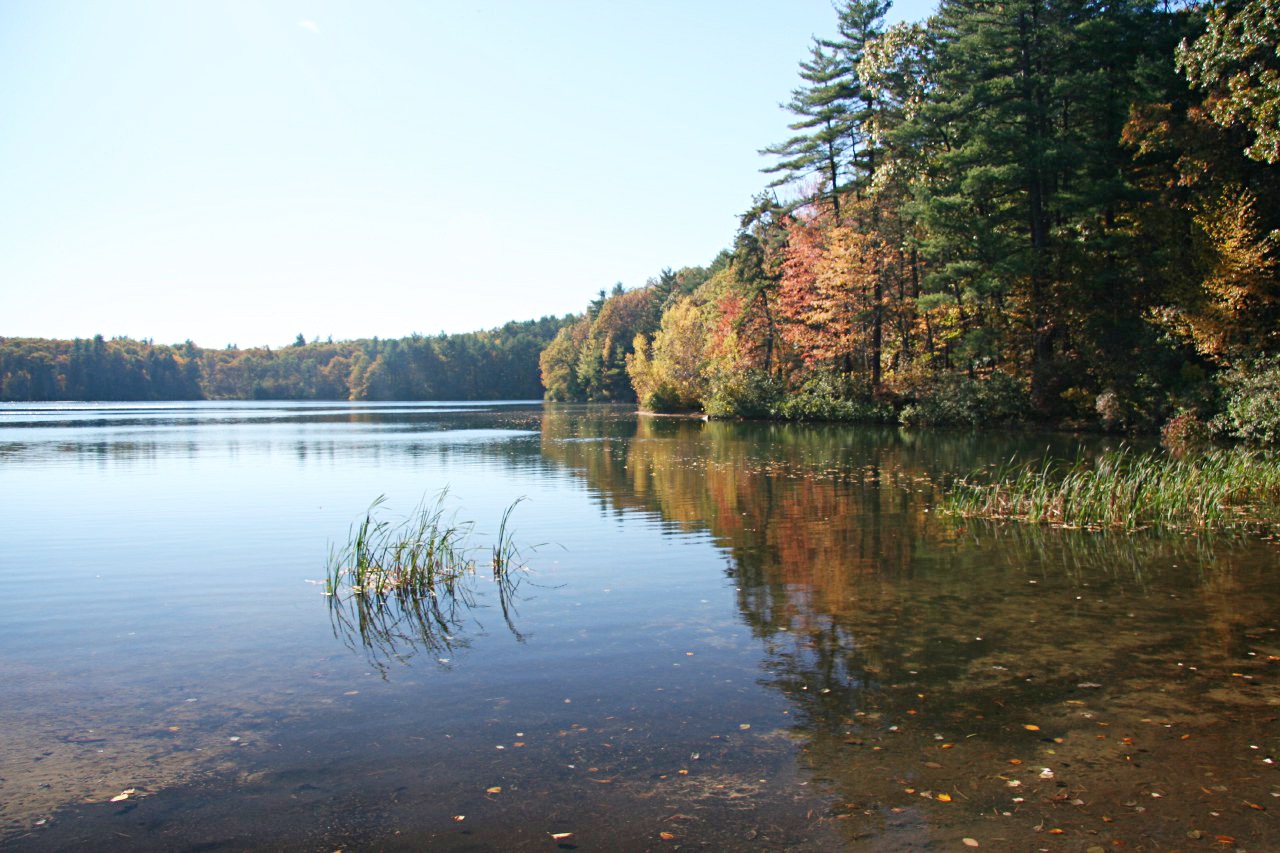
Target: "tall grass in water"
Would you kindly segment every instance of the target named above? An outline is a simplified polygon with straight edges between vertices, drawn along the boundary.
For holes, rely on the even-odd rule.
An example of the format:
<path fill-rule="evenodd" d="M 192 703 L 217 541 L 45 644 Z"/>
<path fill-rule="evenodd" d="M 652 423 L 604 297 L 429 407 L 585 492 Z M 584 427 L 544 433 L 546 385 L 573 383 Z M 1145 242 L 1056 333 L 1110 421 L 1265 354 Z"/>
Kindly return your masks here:
<path fill-rule="evenodd" d="M 446 511 L 447 489 L 430 501 L 425 500 L 408 516 L 396 522 L 378 519 L 378 510 L 386 501 L 382 495 L 373 502 L 361 521 L 352 527 L 346 545 L 330 547 L 325 584 L 326 594 L 337 596 L 344 591 L 359 595 L 385 596 L 391 594 L 415 596 L 447 592 L 452 594 L 458 581 L 475 570 L 474 548 L 469 541 L 474 529 L 474 522 L 457 520 L 456 514 Z M 503 514 L 496 542 L 492 546 L 492 567 L 496 578 L 516 567 L 521 554 L 511 538 L 510 517 L 522 497 L 511 504 Z"/>
<path fill-rule="evenodd" d="M 1006 463 L 989 477 L 971 477 L 957 482 L 942 503 L 942 509 L 962 516 L 1013 520 L 1074 528 L 1132 530 L 1147 528 L 1191 531 L 1224 529 L 1249 525 L 1275 527 L 1280 520 L 1280 458 L 1243 450 L 1213 450 L 1198 456 L 1179 459 L 1162 452 L 1137 453 L 1122 447 L 1091 460 L 1082 456 L 1066 463 L 1047 458 L 1035 464 Z"/>
<path fill-rule="evenodd" d="M 431 500 L 425 500 L 408 516 L 395 522 L 378 518 L 386 498 L 375 499 L 360 521 L 352 526 L 344 546 L 331 546 L 324 583 L 334 634 L 354 650 L 362 647 L 370 663 L 384 673 L 393 661 L 404 662 L 415 654 L 448 652 L 461 642 L 467 615 L 477 607 L 475 554 L 483 551 L 469 543 L 475 526 L 446 510 L 447 489 Z M 498 606 L 505 623 L 518 640 L 524 639 L 515 626 L 513 605 L 523 566 L 520 548 L 514 543 L 511 516 L 521 497 L 504 510 L 495 542 L 489 547 Z"/>

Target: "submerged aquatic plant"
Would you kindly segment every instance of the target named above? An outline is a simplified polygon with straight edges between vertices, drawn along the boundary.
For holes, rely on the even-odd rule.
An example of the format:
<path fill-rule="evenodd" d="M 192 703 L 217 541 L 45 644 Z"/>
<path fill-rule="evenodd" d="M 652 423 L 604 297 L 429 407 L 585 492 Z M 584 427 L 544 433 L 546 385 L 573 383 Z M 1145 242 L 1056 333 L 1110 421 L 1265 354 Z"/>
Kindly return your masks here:
<path fill-rule="evenodd" d="M 1161 451 L 1136 453 L 1126 446 L 1091 459 L 1081 456 L 1067 462 L 1046 457 L 1038 463 L 1020 464 L 1012 461 L 987 476 L 975 476 L 958 481 L 941 503 L 943 510 L 966 517 L 1005 519 L 1067 527 L 1132 531 L 1146 528 L 1186 531 L 1218 530 L 1248 526 L 1275 527 L 1280 520 L 1276 507 L 1280 498 L 1280 457 L 1239 449 L 1218 449 L 1182 459 Z"/>

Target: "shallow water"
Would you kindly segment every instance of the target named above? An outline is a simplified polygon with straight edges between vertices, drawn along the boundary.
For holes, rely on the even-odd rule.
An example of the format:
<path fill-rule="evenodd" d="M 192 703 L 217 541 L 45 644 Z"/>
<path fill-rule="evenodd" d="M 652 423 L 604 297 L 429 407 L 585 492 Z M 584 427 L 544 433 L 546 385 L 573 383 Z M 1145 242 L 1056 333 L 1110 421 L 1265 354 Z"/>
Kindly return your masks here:
<path fill-rule="evenodd" d="M 0 843 L 24 848 L 577 849 L 967 849 L 966 838 L 988 849 L 1280 849 L 1276 678 L 1280 660 L 1276 547 L 1246 540 L 1131 538 L 960 522 L 933 511 L 935 492 L 949 478 L 1017 454 L 1076 453 L 1072 439 L 639 419 L 622 409 L 511 404 L 197 404 L 0 406 L 0 599 L 8 604 L 0 621 Z M 516 535 L 530 568 L 507 595 L 478 571 L 447 624 L 361 622 L 349 601 L 335 610 L 318 586 L 329 550 L 380 494 L 394 516 L 446 488 L 461 520 L 474 520 L 481 545 L 514 498 Z"/>

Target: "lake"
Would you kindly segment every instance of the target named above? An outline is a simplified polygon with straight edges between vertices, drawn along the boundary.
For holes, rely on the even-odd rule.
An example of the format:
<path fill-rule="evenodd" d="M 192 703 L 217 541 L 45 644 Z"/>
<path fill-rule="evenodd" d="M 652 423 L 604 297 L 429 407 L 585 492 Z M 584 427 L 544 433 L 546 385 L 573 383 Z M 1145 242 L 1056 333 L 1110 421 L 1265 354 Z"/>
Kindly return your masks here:
<path fill-rule="evenodd" d="M 0 721 L 0 845 L 24 849 L 571 849 L 1032 850 L 1279 849 L 1280 591 L 1276 545 L 1247 539 L 1109 535 L 962 521 L 939 513 L 934 502 L 949 479 L 1013 457 L 1078 452 L 1074 437 L 925 432 L 638 417 L 624 408 L 509 404 L 208 403 L 0 405 Z M 444 502 L 486 547 L 508 506 L 526 569 L 497 585 L 480 556 L 474 576 L 429 619 L 401 609 L 377 614 L 323 592 L 327 558 L 380 495 L 388 520 L 447 490 Z"/>

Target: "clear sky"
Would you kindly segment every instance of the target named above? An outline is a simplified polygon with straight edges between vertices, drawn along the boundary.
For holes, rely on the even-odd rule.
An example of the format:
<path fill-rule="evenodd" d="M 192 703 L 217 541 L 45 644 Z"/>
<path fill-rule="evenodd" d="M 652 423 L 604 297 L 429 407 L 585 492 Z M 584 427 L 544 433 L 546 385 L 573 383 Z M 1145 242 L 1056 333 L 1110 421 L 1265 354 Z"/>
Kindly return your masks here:
<path fill-rule="evenodd" d="M 520 319 L 581 311 L 599 288 L 640 285 L 666 267 L 706 264 L 731 241 L 738 216 L 768 181 L 758 149 L 786 138 L 788 116 L 777 105 L 788 98 L 811 37 L 835 34 L 831 0 L 654 0 L 642 4 L 587 0 L 525 0 L 445 3 L 434 0 L 99 0 L 0 0 L 0 336 L 87 337 L 97 333 L 212 346 L 286 345 L 297 336 L 343 339 L 470 331 Z M 930 0 L 896 3 L 890 19 L 919 19 L 933 9 Z"/>

